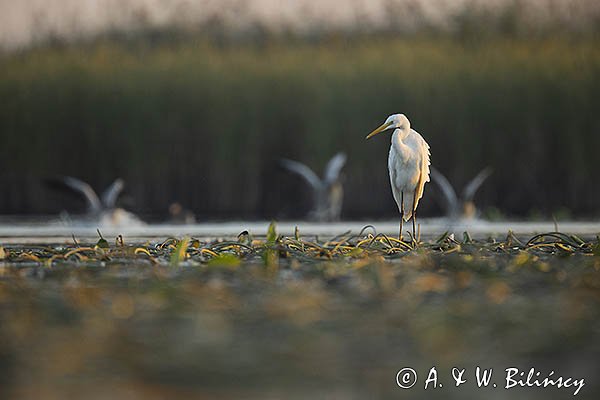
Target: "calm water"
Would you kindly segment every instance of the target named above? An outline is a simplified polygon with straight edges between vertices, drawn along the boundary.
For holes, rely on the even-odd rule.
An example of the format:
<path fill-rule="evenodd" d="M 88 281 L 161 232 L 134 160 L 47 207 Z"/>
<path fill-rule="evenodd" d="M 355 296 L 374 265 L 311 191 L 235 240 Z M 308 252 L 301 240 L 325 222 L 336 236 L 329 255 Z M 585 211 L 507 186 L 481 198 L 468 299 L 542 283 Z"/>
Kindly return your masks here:
<path fill-rule="evenodd" d="M 143 225 L 124 225 L 120 226 L 73 222 L 67 223 L 56 220 L 49 220 L 44 222 L 0 220 L 0 243 L 15 242 L 45 242 L 50 238 L 71 240 L 72 235 L 84 238 L 97 238 L 96 228 L 100 229 L 104 236 L 113 237 L 120 234 L 139 240 L 151 238 L 192 236 L 200 238 L 233 237 L 246 230 L 256 236 L 264 235 L 267 231 L 270 221 L 240 221 L 205 223 L 190 225 L 149 224 Z M 454 222 L 444 219 L 421 219 L 419 223 L 422 237 L 427 238 L 437 237 L 447 231 L 460 235 L 467 230 L 473 237 L 484 238 L 488 236 L 500 237 L 505 236 L 509 230 L 520 235 L 532 235 L 538 233 L 555 231 L 555 222 L 526 222 L 520 221 L 498 222 L 490 222 L 479 220 Z M 352 221 L 329 223 L 315 223 L 303 221 L 277 222 L 278 234 L 293 236 L 296 226 L 302 235 L 318 235 L 322 237 L 332 237 L 350 231 L 357 234 L 367 225 L 373 225 L 365 232 L 374 232 L 398 236 L 399 221 Z M 558 228 L 561 232 L 593 237 L 600 233 L 600 221 L 587 221 L 585 222 L 558 222 Z M 413 229 L 410 224 L 405 224 L 404 231 Z"/>

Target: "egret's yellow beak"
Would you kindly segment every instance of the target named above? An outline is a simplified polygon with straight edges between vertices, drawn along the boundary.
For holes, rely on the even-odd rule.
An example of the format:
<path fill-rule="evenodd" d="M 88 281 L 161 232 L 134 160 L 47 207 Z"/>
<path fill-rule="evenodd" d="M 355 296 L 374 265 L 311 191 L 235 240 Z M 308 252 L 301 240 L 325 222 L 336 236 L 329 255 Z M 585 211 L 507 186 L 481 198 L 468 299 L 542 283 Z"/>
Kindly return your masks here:
<path fill-rule="evenodd" d="M 367 134 L 366 139 L 368 139 L 376 135 L 377 134 L 382 132 L 389 128 L 393 123 L 394 122 L 386 122 L 377 128 L 368 135 Z"/>

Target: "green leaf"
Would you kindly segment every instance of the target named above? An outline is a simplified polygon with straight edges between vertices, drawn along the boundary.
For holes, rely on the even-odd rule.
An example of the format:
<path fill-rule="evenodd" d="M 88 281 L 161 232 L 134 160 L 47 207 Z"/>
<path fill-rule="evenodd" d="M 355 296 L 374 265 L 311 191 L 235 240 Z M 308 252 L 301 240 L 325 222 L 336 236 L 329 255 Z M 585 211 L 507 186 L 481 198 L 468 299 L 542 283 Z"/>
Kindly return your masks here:
<path fill-rule="evenodd" d="M 576 244 L 580 246 L 585 245 L 585 242 L 580 238 L 576 235 L 571 235 L 570 237 Z"/>
<path fill-rule="evenodd" d="M 100 238 L 96 244 L 97 247 L 101 248 L 106 249 L 110 247 L 108 242 L 102 235 L 99 229 L 97 229 L 97 232 Z"/>
<path fill-rule="evenodd" d="M 271 244 L 275 244 L 277 239 L 276 222 L 272 221 L 269 226 L 268 229 L 266 239 L 267 243 Z"/>
<path fill-rule="evenodd" d="M 436 244 L 440 244 L 445 241 L 448 237 L 449 235 L 449 231 L 445 231 L 441 236 L 436 239 Z"/>
<path fill-rule="evenodd" d="M 346 255 L 351 257 L 358 258 L 363 257 L 365 254 L 365 250 L 357 247 L 353 249 Z"/>
<path fill-rule="evenodd" d="M 214 258 L 209 261 L 207 265 L 211 267 L 217 266 L 222 267 L 235 267 L 240 266 L 241 260 L 233 254 L 223 253 Z"/>
<path fill-rule="evenodd" d="M 170 264 L 173 266 L 178 266 L 181 262 L 185 260 L 187 254 L 187 250 L 190 242 L 190 237 L 185 237 L 178 242 L 175 249 L 171 255 L 170 260 Z"/>
<path fill-rule="evenodd" d="M 466 230 L 464 233 L 463 231 L 463 243 L 472 243 L 473 241 L 470 235 Z"/>
<path fill-rule="evenodd" d="M 277 241 L 278 237 L 276 230 L 276 225 L 275 221 L 272 221 L 269 226 L 267 233 L 264 253 L 262 254 L 263 261 L 267 267 L 271 268 L 278 266 L 278 252 L 276 248 Z"/>

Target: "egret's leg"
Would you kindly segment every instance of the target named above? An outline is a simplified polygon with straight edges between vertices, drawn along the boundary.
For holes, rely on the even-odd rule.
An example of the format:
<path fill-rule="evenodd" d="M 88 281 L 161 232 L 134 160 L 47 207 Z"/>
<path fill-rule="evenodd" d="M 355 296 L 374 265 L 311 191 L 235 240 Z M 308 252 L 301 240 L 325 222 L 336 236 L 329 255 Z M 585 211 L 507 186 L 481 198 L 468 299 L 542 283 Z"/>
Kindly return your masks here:
<path fill-rule="evenodd" d="M 402 240 L 403 223 L 404 211 L 404 202 L 403 197 L 404 199 L 404 194 L 405 193 L 401 192 L 401 208 L 400 225 L 399 236 L 399 240 Z"/>
<path fill-rule="evenodd" d="M 417 195 L 417 191 L 415 190 L 413 198 L 413 202 L 412 219 L 412 228 L 413 238 L 416 242 L 417 241 L 416 234 L 416 207 Z"/>

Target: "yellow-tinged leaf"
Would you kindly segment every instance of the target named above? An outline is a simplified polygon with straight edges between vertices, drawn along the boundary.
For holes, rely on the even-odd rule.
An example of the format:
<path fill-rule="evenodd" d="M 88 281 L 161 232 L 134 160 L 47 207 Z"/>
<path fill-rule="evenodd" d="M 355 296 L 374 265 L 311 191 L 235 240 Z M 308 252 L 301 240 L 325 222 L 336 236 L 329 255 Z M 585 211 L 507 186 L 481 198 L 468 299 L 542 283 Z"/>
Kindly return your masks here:
<path fill-rule="evenodd" d="M 86 247 L 80 247 L 75 249 L 74 249 L 64 254 L 64 257 L 65 259 L 69 257 L 74 254 L 77 254 L 84 251 L 92 251 L 96 250 L 94 248 Z"/>
<path fill-rule="evenodd" d="M 540 270 L 542 272 L 549 272 L 551 269 L 550 265 L 548 263 L 544 262 L 541 262 L 537 264 L 538 270 Z"/>
<path fill-rule="evenodd" d="M 190 240 L 188 237 L 186 237 L 179 241 L 172 254 L 170 260 L 171 265 L 176 266 L 186 259 L 188 246 L 189 246 Z"/>
<path fill-rule="evenodd" d="M 466 254 L 461 257 L 461 258 L 464 262 L 468 263 L 473 262 L 474 258 L 474 256 L 470 254 Z"/>
<path fill-rule="evenodd" d="M 51 267 L 54 260 L 59 259 L 64 259 L 64 256 L 59 254 L 57 254 L 45 260 L 45 263 L 46 267 Z"/>
<path fill-rule="evenodd" d="M 514 263 L 515 265 L 520 267 L 525 265 L 526 264 L 531 261 L 531 257 L 530 254 L 524 251 L 521 251 L 514 259 Z"/>
<path fill-rule="evenodd" d="M 211 250 L 206 248 L 202 248 L 201 251 L 202 254 L 206 254 L 204 253 L 211 255 L 213 257 L 218 257 L 219 255 L 219 254 Z"/>
<path fill-rule="evenodd" d="M 555 246 L 561 250 L 568 253 L 573 253 L 573 252 L 572 248 L 566 246 L 561 243 L 555 243 Z"/>
<path fill-rule="evenodd" d="M 137 247 L 134 252 L 136 255 L 141 253 L 147 255 L 147 256 L 151 256 L 150 252 L 146 249 L 141 247 Z"/>
<path fill-rule="evenodd" d="M 220 254 L 215 257 L 208 262 L 208 266 L 235 267 L 239 266 L 241 262 L 239 258 L 232 254 L 224 253 L 225 254 Z"/>
<path fill-rule="evenodd" d="M 27 253 L 22 253 L 20 256 L 21 259 L 23 259 L 36 262 L 41 262 L 40 258 L 37 256 L 33 254 Z"/>
<path fill-rule="evenodd" d="M 267 243 L 273 244 L 276 242 L 277 238 L 276 224 L 275 221 L 272 221 L 269 226 L 268 229 L 267 233 L 266 238 Z"/>
<path fill-rule="evenodd" d="M 359 258 L 368 256 L 363 249 L 359 248 L 353 248 L 346 254 L 349 256 L 355 258 Z"/>

